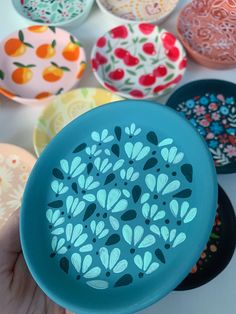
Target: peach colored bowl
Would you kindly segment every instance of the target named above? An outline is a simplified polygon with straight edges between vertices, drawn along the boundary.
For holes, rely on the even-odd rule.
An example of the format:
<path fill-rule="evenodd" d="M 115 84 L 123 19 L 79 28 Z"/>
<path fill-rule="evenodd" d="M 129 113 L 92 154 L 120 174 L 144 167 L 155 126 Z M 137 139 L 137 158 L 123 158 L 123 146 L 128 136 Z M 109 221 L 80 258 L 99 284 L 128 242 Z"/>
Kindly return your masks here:
<path fill-rule="evenodd" d="M 24 104 L 34 105 L 39 103 L 46 102 L 54 96 L 72 89 L 78 82 L 82 76 L 85 69 L 86 63 L 85 52 L 76 38 L 69 33 L 59 28 L 35 25 L 15 32 L 11 34 L 0 43 L 0 92 L 7 97 Z"/>
<path fill-rule="evenodd" d="M 0 228 L 1 228 L 14 211 L 18 209 L 21 205 L 21 200 L 24 190 L 25 185 L 32 168 L 36 160 L 36 158 L 32 155 L 23 149 L 19 147 L 12 145 L 8 144 L 0 143 Z"/>
<path fill-rule="evenodd" d="M 178 34 L 181 41 L 184 46 L 193 59 L 198 63 L 209 68 L 222 69 L 226 69 L 236 67 L 236 2 L 228 0 L 196 0 L 189 4 L 180 12 L 177 25 Z"/>

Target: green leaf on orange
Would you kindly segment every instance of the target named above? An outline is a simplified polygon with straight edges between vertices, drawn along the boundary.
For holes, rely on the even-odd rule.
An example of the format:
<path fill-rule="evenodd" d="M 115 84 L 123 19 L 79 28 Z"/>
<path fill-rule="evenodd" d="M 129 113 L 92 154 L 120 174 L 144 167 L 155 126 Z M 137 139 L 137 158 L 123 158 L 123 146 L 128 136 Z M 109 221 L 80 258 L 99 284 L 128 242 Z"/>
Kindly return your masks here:
<path fill-rule="evenodd" d="M 4 73 L 1 69 L 0 71 L 0 79 L 3 80 L 4 80 L 5 73 L 4 75 Z"/>
<path fill-rule="evenodd" d="M 19 36 L 20 41 L 23 43 L 24 43 L 24 35 L 22 31 L 20 30 L 18 34 Z"/>

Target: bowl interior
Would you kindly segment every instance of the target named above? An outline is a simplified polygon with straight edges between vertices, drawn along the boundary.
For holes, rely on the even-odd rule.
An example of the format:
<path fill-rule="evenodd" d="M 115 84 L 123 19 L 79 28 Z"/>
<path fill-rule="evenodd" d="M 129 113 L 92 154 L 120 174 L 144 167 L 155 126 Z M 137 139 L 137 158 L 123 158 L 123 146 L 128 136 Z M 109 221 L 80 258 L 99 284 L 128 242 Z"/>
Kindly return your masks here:
<path fill-rule="evenodd" d="M 57 135 L 45 149 L 38 161 L 27 184 L 21 214 L 21 239 L 25 258 L 35 279 L 42 289 L 55 301 L 74 312 L 99 313 L 128 313 L 135 312 L 159 299 L 178 285 L 198 258 L 209 236 L 215 215 L 217 196 L 217 187 L 214 167 L 209 153 L 202 139 L 191 125 L 174 111 L 164 106 L 142 101 L 123 101 L 101 106 L 86 113 L 72 122 Z M 202 161 L 199 165 L 199 154 Z"/>
<path fill-rule="evenodd" d="M 153 0 L 154 1 L 146 0 L 131 1 L 121 0 L 122 1 L 116 0 L 98 0 L 98 4 L 104 8 L 108 12 L 118 17 L 128 21 L 135 21 L 139 22 L 143 21 L 150 22 L 157 22 L 161 19 L 166 16 L 173 11 L 177 4 L 179 0 L 170 0 L 172 1 L 166 0 L 162 1 L 158 0 L 159 1 Z"/>
<path fill-rule="evenodd" d="M 221 272 L 226 268 L 232 257 L 235 250 L 236 244 L 236 219 L 233 207 L 227 195 L 223 189 L 219 185 L 218 190 L 218 202 L 217 213 L 212 231 L 209 239 L 205 249 L 202 253 L 201 256 L 196 264 L 193 268 L 191 273 L 187 276 L 185 280 L 178 286 L 176 290 L 184 290 L 193 289 L 205 284 L 217 276 Z"/>
<path fill-rule="evenodd" d="M 18 12 L 28 19 L 38 23 L 50 24 L 57 25 L 61 25 L 66 24 L 74 20 L 84 16 L 91 7 L 91 1 L 82 0 L 58 1 L 49 1 L 33 0 L 35 1 L 27 0 L 12 0 L 14 6 Z"/>
<path fill-rule="evenodd" d="M 99 38 L 93 49 L 92 56 L 92 64 L 95 75 L 100 82 L 107 88 L 127 98 L 152 98 L 161 95 L 171 89 L 181 80 L 186 68 L 186 54 L 180 42 L 176 39 L 174 35 L 154 25 L 145 23 L 142 23 L 133 25 L 129 24 L 119 26 L 106 33 L 103 37 Z"/>
<path fill-rule="evenodd" d="M 52 95 L 56 95 L 69 90 L 76 84 L 82 75 L 85 68 L 85 52 L 78 42 L 76 38 L 69 33 L 61 29 L 53 27 L 41 26 L 36 25 L 18 31 L 10 35 L 1 42 L 0 47 L 0 67 L 2 76 L 1 87 L 9 91 L 13 94 L 22 98 L 31 98 L 41 99 Z"/>
<path fill-rule="evenodd" d="M 39 156 L 44 148 L 57 133 L 70 122 L 77 117 L 82 114 L 98 106 L 111 102 L 115 101 L 122 100 L 122 98 L 104 89 L 92 88 L 80 88 L 56 97 L 43 111 L 37 122 L 34 132 L 34 146 L 37 156 Z"/>
<path fill-rule="evenodd" d="M 26 182 L 27 182 L 28 176 L 35 162 L 35 158 L 31 154 L 24 150 L 16 146 L 7 144 L 0 143 L 0 180 L 1 184 L 0 205 L 0 229 L 7 220 L 15 210 L 19 209 L 21 205 L 21 200 Z"/>
<path fill-rule="evenodd" d="M 204 137 L 212 154 L 218 173 L 230 173 L 236 171 L 236 143 L 235 139 L 236 133 L 236 126 L 235 122 L 236 110 L 235 106 L 236 100 L 236 85 L 230 82 L 218 80 L 200 80 L 188 84 L 182 87 L 173 94 L 166 104 L 174 108 L 187 118 L 198 130 L 200 134 Z"/>
<path fill-rule="evenodd" d="M 230 64 L 236 64 L 236 57 L 235 53 L 236 45 L 235 39 L 236 31 L 235 21 L 236 11 L 236 7 L 230 5 L 228 1 L 208 1 L 208 3 L 202 6 L 196 2 L 187 5 L 181 12 L 178 19 L 178 31 L 183 43 L 190 52 L 196 53 L 203 58 L 207 58 L 211 62 Z"/>

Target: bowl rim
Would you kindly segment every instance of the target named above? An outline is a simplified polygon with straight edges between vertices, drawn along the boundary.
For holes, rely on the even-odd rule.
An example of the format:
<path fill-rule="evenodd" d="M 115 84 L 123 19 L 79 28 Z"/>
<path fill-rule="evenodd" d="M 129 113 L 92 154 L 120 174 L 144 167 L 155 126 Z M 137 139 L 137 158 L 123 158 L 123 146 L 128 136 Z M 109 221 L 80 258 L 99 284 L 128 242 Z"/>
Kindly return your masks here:
<path fill-rule="evenodd" d="M 176 8 L 180 1 L 181 0 L 176 0 L 176 2 L 172 9 L 167 12 L 166 14 L 162 15 L 159 19 L 155 18 L 146 20 L 144 19 L 138 19 L 132 20 L 127 18 L 123 18 L 113 13 L 109 10 L 104 5 L 101 0 L 96 0 L 96 2 L 98 6 L 101 10 L 102 11 L 107 14 L 111 16 L 109 17 L 115 18 L 123 22 L 124 23 L 139 23 L 143 22 L 156 24 L 164 22 L 165 19 L 170 15 L 171 15 Z"/>
<path fill-rule="evenodd" d="M 17 102 L 22 103 L 29 105 L 28 103 L 39 103 L 37 104 L 43 103 L 46 101 L 50 101 L 55 97 L 59 95 L 53 94 L 47 97 L 41 99 L 31 98 L 21 97 L 17 95 L 11 90 L 7 88 L 7 86 L 4 87 L 0 85 L 0 96 L 1 94 L 8 98 Z M 27 26 L 23 28 L 17 29 L 6 36 L 1 40 L 0 41 L 0 47 L 6 41 L 8 37 L 15 34 L 17 32 L 26 30 L 31 26 Z M 84 62 L 87 66 L 88 63 L 85 49 L 82 44 L 79 48 L 83 51 L 84 57 L 84 59 L 80 62 Z M 75 36 L 70 32 L 62 28 L 58 27 L 55 28 L 61 31 L 73 36 L 77 41 L 79 41 L 77 37 L 78 36 Z M 74 83 L 69 90 L 68 90 L 64 92 L 68 92 L 74 88 L 80 81 L 82 77 L 79 79 L 74 79 Z M 50 27 L 50 25 L 47 25 L 37 24 L 33 26 L 41 26 Z M 12 96 L 8 95 L 7 91 L 8 92 L 13 94 Z M 6 59 L 1 57 L 0 57 L 0 61 Z"/>
<path fill-rule="evenodd" d="M 77 16 L 69 20 L 63 22 L 51 23 L 37 22 L 23 14 L 22 10 L 20 9 L 21 5 L 22 4 L 18 4 L 19 2 L 19 0 L 11 0 L 12 5 L 17 13 L 22 17 L 27 20 L 37 25 L 52 26 L 59 27 L 63 27 L 68 26 L 81 18 L 81 20 L 84 16 L 88 15 L 91 10 L 94 3 L 94 0 L 85 1 L 85 9 L 81 15 L 77 15 Z"/>
<path fill-rule="evenodd" d="M 197 57 L 205 62 L 209 62 L 217 66 L 217 65 L 221 65 L 232 66 L 236 67 L 236 62 L 232 62 L 228 61 L 224 62 L 225 61 L 217 61 L 200 53 L 193 49 L 188 40 L 186 40 L 183 36 L 183 34 L 180 29 L 180 24 L 183 13 L 185 9 L 192 6 L 192 3 L 189 3 L 183 7 L 179 13 L 177 19 L 176 28 L 178 36 L 179 39 L 185 48 L 188 52 L 190 56 Z"/>
<path fill-rule="evenodd" d="M 138 98 L 124 92 L 120 92 L 119 90 L 114 91 L 106 86 L 103 79 L 98 75 L 98 71 L 94 70 L 92 66 L 92 70 L 95 77 L 100 84 L 106 89 L 124 98 L 132 100 L 155 100 L 155 99 L 166 95 L 173 91 L 173 89 L 177 86 L 178 86 L 179 82 L 174 84 L 168 88 L 168 92 L 167 93 L 165 88 L 160 94 L 159 92 L 155 94 L 153 93 L 149 95 L 151 96 L 146 96 L 142 98 Z M 118 26 L 115 26 L 111 28 L 98 37 L 94 44 L 90 54 L 90 64 L 91 64 L 97 50 L 97 43 L 100 37 L 102 37 L 106 35 L 116 27 L 125 26 L 128 28 L 128 25 L 134 26 L 134 27 L 144 23 L 139 22 L 134 24 L 130 23 L 119 24 Z M 169 31 L 165 28 L 161 27 L 161 26 L 150 23 L 145 23 L 146 24 L 154 25 L 157 28 L 159 32 L 163 31 L 171 33 L 176 39 L 182 47 L 182 49 L 184 53 L 183 58 L 185 57 L 187 60 L 187 54 L 184 47 L 181 42 L 178 38 L 174 33 Z M 185 74 L 187 66 L 181 71 L 182 75 L 181 81 L 182 80 Z M 142 35 L 148 37 L 151 35 Z"/>
<path fill-rule="evenodd" d="M 39 120 L 43 118 L 45 115 L 46 110 L 51 106 L 54 104 L 52 102 L 56 100 L 57 98 L 61 98 L 62 95 L 57 95 L 51 99 L 51 102 L 46 105 L 43 109 L 40 114 L 37 118 L 34 126 L 33 133 L 33 137 L 32 135 L 33 141 L 33 145 L 36 156 L 39 158 L 42 152 L 42 150 L 40 154 L 38 147 L 36 137 L 36 132 L 39 124 Z M 115 94 L 108 90 L 104 88 L 100 87 L 80 87 L 63 93 L 63 96 L 69 93 L 70 93 L 85 89 L 91 91 L 95 91 L 95 90 L 104 92 L 104 91 L 109 93 L 113 96 L 115 96 L 121 99 L 117 99 L 117 101 L 124 100 L 119 95 Z M 75 119 L 81 115 L 81 113 L 79 116 L 75 117 Z M 44 147 L 45 148 L 49 143 Z M 73 118 L 72 122 L 74 120 Z M 64 125 L 63 129 L 65 127 Z M 56 133 L 55 137 L 57 135 Z M 52 137 L 51 140 L 53 139 Z"/>
<path fill-rule="evenodd" d="M 37 171 L 37 165 L 43 160 L 45 160 L 47 155 L 51 149 L 48 144 L 43 153 L 41 159 L 38 160 L 31 174 L 26 186 L 26 192 L 24 193 L 20 221 L 20 237 L 23 250 L 27 265 L 31 271 L 31 273 L 42 289 L 57 303 L 64 307 L 69 308 L 75 305 L 68 301 L 63 299 L 54 292 L 52 288 L 45 284 L 43 279 L 38 277 L 36 268 L 32 264 L 29 257 L 29 249 L 25 243 L 26 237 L 24 236 L 25 224 L 23 218 L 25 214 L 24 208 L 31 189 L 31 184 Z M 187 125 L 198 138 L 202 148 L 205 152 L 205 156 L 209 166 L 209 171 L 212 175 L 210 179 L 212 184 L 212 204 L 216 208 L 218 194 L 217 190 L 218 186 L 215 168 L 210 155 L 206 144 L 203 138 L 200 137 L 196 129 L 191 124 L 187 123 L 186 119 L 180 115 L 173 109 L 162 105 L 155 102 L 135 100 L 123 100 L 110 104 L 106 104 L 103 106 L 95 108 L 94 111 L 103 110 L 104 107 L 112 106 L 116 106 L 122 102 L 129 102 L 130 104 L 135 103 L 139 105 L 159 106 L 162 110 L 166 110 L 173 115 L 175 115 L 181 121 Z M 116 309 L 113 313 L 117 314 L 132 313 L 139 311 L 153 304 L 168 294 L 173 289 L 177 286 L 175 281 L 168 290 L 168 293 L 166 290 L 158 297 L 153 294 L 146 300 L 141 303 L 143 304 L 137 303 L 130 305 L 128 309 L 120 311 Z M 96 312 L 90 308 L 80 308 L 80 313 L 93 314 L 102 314 L 109 313 L 111 312 L 100 310 Z M 205 235 L 209 235 L 215 218 L 215 210 L 212 209 L 212 214 L 209 220 L 208 229 L 203 231 Z M 59 137 L 62 139 L 66 133 L 65 127 L 59 134 L 55 136 L 51 143 L 54 145 L 58 143 Z M 203 248 L 203 245 L 196 250 L 195 255 L 189 264 L 192 264 L 194 258 L 196 261 L 200 255 Z M 69 127 L 72 127 L 78 122 L 75 120 L 70 123 Z M 82 114 L 83 120 L 92 111 Z M 189 269 L 185 269 L 182 275 L 187 276 Z"/>

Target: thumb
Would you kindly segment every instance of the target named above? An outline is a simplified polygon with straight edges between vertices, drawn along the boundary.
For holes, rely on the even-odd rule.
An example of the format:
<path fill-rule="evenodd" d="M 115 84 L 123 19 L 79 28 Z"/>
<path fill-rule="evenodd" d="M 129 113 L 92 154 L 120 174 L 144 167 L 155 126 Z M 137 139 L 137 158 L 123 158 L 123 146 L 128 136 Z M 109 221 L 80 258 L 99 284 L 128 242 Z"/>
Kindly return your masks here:
<path fill-rule="evenodd" d="M 21 253 L 21 248 L 19 232 L 19 210 L 16 210 L 11 216 L 1 229 L 0 232 L 0 249 L 1 247 L 0 254 L 0 273 L 3 273 L 7 271 L 12 271 L 18 257 L 19 253 Z"/>

